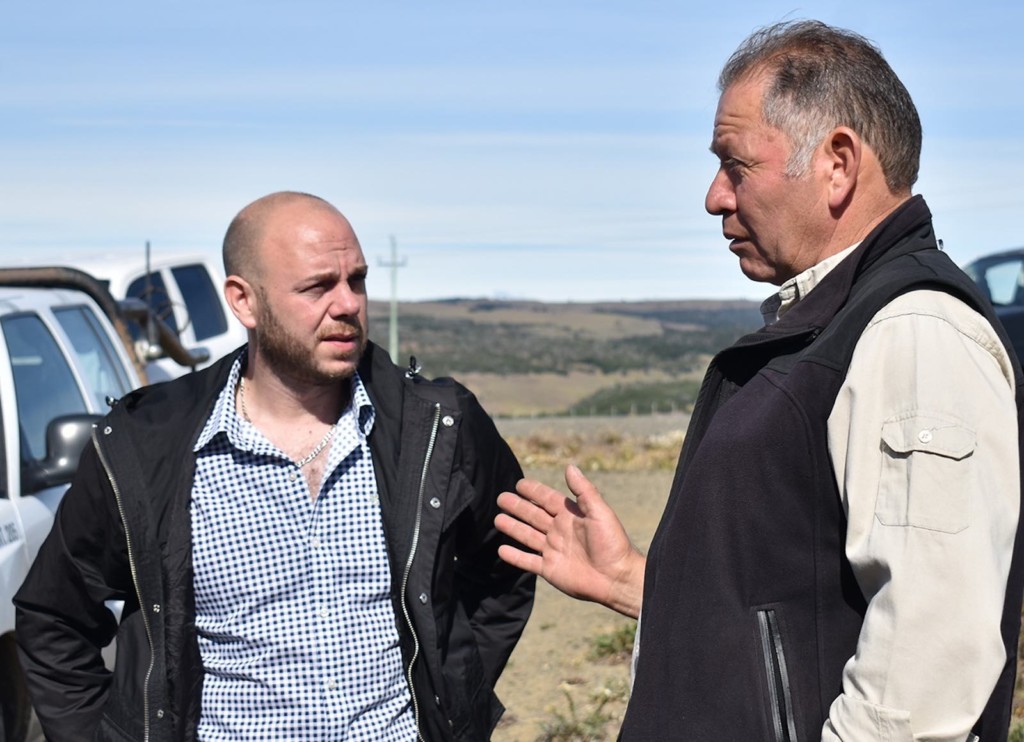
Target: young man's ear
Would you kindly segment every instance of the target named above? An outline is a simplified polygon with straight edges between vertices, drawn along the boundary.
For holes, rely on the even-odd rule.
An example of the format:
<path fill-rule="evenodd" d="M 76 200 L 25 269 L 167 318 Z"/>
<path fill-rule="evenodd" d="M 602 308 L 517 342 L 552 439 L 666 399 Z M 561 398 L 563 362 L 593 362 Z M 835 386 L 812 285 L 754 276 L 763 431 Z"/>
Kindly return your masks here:
<path fill-rule="evenodd" d="M 255 328 L 259 299 L 254 288 L 249 282 L 237 275 L 227 276 L 224 287 L 224 294 L 227 302 L 233 313 L 243 326 L 250 330 Z"/>

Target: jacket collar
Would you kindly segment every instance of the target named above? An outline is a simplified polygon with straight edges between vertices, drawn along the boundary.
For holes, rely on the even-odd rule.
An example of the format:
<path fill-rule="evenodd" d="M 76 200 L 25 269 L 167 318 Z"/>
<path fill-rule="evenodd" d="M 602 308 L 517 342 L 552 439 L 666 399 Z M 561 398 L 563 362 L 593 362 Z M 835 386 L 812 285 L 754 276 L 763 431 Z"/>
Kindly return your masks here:
<path fill-rule="evenodd" d="M 778 321 L 740 339 L 732 348 L 740 348 L 776 341 L 792 342 L 802 338 L 806 341 L 817 336 L 847 302 L 855 284 L 869 273 L 879 269 L 893 259 L 907 253 L 925 249 L 937 249 L 931 222 L 931 213 L 922 196 L 913 196 L 898 207 L 869 233 L 855 250 L 822 279 L 820 283 Z"/>

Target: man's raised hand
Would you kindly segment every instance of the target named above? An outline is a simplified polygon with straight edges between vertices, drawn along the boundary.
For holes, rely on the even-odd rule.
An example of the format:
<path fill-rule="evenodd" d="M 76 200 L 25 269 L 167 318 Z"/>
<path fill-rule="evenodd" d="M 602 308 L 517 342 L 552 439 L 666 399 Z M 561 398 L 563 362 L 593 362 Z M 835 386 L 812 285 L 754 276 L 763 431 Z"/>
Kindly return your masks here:
<path fill-rule="evenodd" d="M 575 500 L 535 480 L 522 479 L 517 484 L 517 493 L 505 492 L 498 495 L 498 503 L 504 512 L 494 519 L 498 530 L 525 546 L 528 551 L 509 545 L 499 547 L 499 556 L 508 563 L 542 577 L 555 587 L 572 597 L 597 602 L 628 616 L 638 617 L 642 600 L 645 558 L 632 544 L 619 519 L 594 486 L 575 465 L 570 465 L 565 472 L 566 482 Z"/>

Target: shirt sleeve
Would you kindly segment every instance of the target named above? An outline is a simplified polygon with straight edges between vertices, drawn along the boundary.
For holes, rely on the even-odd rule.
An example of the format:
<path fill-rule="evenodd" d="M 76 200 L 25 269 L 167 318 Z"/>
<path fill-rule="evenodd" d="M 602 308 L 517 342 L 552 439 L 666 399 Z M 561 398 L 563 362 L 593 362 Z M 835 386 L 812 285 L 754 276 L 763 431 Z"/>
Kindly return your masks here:
<path fill-rule="evenodd" d="M 842 695 L 834 701 L 822 733 L 822 740 L 964 740 L 985 706 L 1006 658 L 999 629 L 1020 503 L 1018 441 L 1012 365 L 988 320 L 955 298 L 939 291 L 915 291 L 897 298 L 875 316 L 858 341 L 848 373 L 828 421 L 829 448 L 848 521 L 846 553 L 868 606 L 856 650 L 844 668 Z"/>

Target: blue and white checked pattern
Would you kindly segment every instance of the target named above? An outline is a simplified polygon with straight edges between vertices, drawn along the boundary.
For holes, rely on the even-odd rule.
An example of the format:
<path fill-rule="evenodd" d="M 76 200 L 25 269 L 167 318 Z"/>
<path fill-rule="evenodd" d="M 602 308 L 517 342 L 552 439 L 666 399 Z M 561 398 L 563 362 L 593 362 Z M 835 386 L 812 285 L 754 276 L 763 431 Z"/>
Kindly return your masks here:
<path fill-rule="evenodd" d="M 197 460 L 191 507 L 195 593 L 200 652 L 205 670 L 199 737 L 204 742 L 227 740 L 285 740 L 326 742 L 339 740 L 408 741 L 417 739 L 410 694 L 404 675 L 395 616 L 390 598 L 391 580 L 372 460 L 366 438 L 374 423 L 374 410 L 358 374 L 352 381 L 352 403 L 343 412 L 330 448 L 321 491 L 313 501 L 301 472 L 291 460 L 235 411 L 234 395 L 242 360 L 238 360 L 195 447 Z"/>

